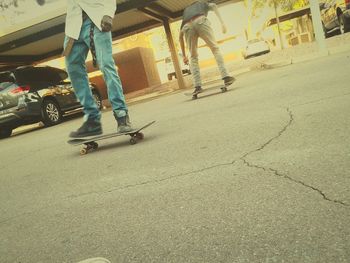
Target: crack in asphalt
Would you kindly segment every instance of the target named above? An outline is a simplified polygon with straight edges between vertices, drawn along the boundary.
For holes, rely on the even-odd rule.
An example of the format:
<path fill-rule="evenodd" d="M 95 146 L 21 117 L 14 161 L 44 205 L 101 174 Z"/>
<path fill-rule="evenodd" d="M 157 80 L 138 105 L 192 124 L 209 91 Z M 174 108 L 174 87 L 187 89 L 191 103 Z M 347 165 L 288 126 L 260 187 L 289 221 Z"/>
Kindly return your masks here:
<path fill-rule="evenodd" d="M 170 180 L 177 178 L 188 176 L 193 174 L 197 174 L 208 170 L 214 169 L 218 167 L 229 166 L 233 165 L 236 161 L 235 159 L 234 161 L 225 163 L 217 164 L 203 168 L 196 170 L 171 176 L 166 177 L 154 180 L 150 180 L 139 183 L 127 185 L 120 187 L 113 188 L 105 191 L 92 191 L 75 195 L 71 195 L 67 197 L 68 199 L 81 197 L 84 196 L 92 194 L 101 194 L 124 190 L 129 188 L 133 188 L 150 184 L 158 183 Z"/>
<path fill-rule="evenodd" d="M 289 117 L 290 117 L 288 122 L 277 135 L 270 139 L 268 141 L 258 148 L 247 153 L 240 158 L 241 159 L 243 159 L 247 157 L 247 156 L 259 151 L 261 151 L 270 144 L 274 141 L 281 137 L 284 132 L 289 128 L 294 121 L 294 117 L 292 112 L 291 112 L 289 108 L 287 108 L 287 113 L 288 111 Z"/>
<path fill-rule="evenodd" d="M 335 203 L 340 204 L 344 206 L 350 206 L 342 201 L 328 198 L 325 193 L 321 190 L 315 187 L 305 183 L 303 181 L 297 180 L 287 175 L 280 173 L 279 171 L 272 168 L 266 168 L 262 166 L 255 165 L 251 163 L 250 163 L 244 159 L 242 159 L 243 163 L 249 167 L 263 170 L 266 172 L 271 172 L 275 174 L 276 176 L 284 178 L 289 180 L 295 183 L 301 184 L 301 185 L 317 192 L 322 196 L 324 200 Z"/>
<path fill-rule="evenodd" d="M 316 192 L 322 196 L 324 200 L 345 206 L 350 206 L 350 205 L 344 202 L 339 200 L 331 199 L 321 190 L 300 180 L 297 180 L 293 178 L 292 177 L 281 173 L 277 170 L 272 168 L 268 168 L 261 166 L 256 165 L 246 160 L 247 157 L 252 154 L 261 151 L 270 144 L 274 141 L 280 138 L 287 130 L 292 124 L 294 121 L 294 116 L 292 112 L 288 107 L 287 111 L 289 115 L 289 119 L 288 123 L 284 126 L 278 134 L 269 140 L 261 146 L 255 150 L 249 152 L 244 155 L 240 158 L 246 166 L 253 168 L 264 170 L 266 172 L 271 172 L 275 175 L 279 177 L 281 177 L 293 182 L 299 184 Z"/>

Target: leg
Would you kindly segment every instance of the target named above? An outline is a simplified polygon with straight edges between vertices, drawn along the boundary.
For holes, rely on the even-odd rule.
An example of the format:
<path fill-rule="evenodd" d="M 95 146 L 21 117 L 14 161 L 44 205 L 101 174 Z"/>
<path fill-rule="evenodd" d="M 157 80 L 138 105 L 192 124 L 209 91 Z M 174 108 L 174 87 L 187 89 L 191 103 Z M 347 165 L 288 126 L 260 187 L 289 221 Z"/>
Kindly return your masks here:
<path fill-rule="evenodd" d="M 186 24 L 183 28 L 187 46 L 190 54 L 190 69 L 192 74 L 194 86 L 197 87 L 202 87 L 201 78 L 199 65 L 198 58 L 198 50 L 197 52 L 198 46 L 198 37 L 197 33 L 193 27 L 194 26 Z"/>
<path fill-rule="evenodd" d="M 107 88 L 109 100 L 110 100 L 115 117 L 118 123 L 118 131 L 122 132 L 126 132 L 131 130 L 128 113 L 128 110 L 123 92 L 122 85 L 120 78 L 117 72 L 112 52 L 112 41 L 111 32 L 103 32 L 95 27 L 94 30 L 94 41 L 96 49 L 97 62 L 101 71 L 102 71 Z"/>
<path fill-rule="evenodd" d="M 96 48 L 97 62 L 102 73 L 107 86 L 109 99 L 111 103 L 114 112 L 122 111 L 127 112 L 128 110 L 123 92 L 122 85 L 120 78 L 117 72 L 112 52 L 112 40 L 110 32 L 102 32 L 95 27 L 94 34 L 94 40 Z"/>
<path fill-rule="evenodd" d="M 229 75 L 226 68 L 223 57 L 220 51 L 215 38 L 214 33 L 211 27 L 210 22 L 206 17 L 204 20 L 197 24 L 198 33 L 200 38 L 204 40 L 211 50 L 214 56 L 218 66 L 220 72 L 223 79 L 229 76 Z"/>
<path fill-rule="evenodd" d="M 94 100 L 92 94 L 89 84 L 88 76 L 86 70 L 85 62 L 89 49 L 83 41 L 77 40 L 74 44 L 70 54 L 65 59 L 67 71 L 69 75 L 70 79 L 76 95 L 83 107 L 85 116 L 84 117 L 85 120 L 100 120 L 100 113 Z"/>
<path fill-rule="evenodd" d="M 82 126 L 76 131 L 70 133 L 70 137 L 77 138 L 90 136 L 102 134 L 102 129 L 100 121 L 101 115 L 99 110 L 93 98 L 91 90 L 89 86 L 88 76 L 86 70 L 85 62 L 89 48 L 83 40 L 84 38 L 86 23 L 84 23 L 79 40 L 75 41 L 70 54 L 65 58 L 67 71 L 71 80 L 72 85 L 75 91 L 76 95 L 83 107 L 85 116 L 84 117 L 85 120 Z M 65 42 L 65 46 L 68 39 L 66 37 Z"/>

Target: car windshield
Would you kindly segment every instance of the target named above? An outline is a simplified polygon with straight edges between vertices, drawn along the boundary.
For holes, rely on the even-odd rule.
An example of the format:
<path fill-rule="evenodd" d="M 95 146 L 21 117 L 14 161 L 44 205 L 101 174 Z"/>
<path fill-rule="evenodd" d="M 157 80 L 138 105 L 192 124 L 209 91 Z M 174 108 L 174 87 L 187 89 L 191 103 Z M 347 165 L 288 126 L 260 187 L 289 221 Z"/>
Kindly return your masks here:
<path fill-rule="evenodd" d="M 16 79 L 19 83 L 35 83 L 39 81 L 41 82 L 45 82 L 55 84 L 57 84 L 66 79 L 68 76 L 66 72 L 60 69 L 56 68 L 48 67 L 49 66 L 35 67 L 30 66 L 28 67 L 24 67 L 16 69 L 15 73 Z"/>
<path fill-rule="evenodd" d="M 7 82 L 15 82 L 15 78 L 13 73 L 9 71 L 5 71 L 7 72 L 0 72 L 0 83 Z"/>

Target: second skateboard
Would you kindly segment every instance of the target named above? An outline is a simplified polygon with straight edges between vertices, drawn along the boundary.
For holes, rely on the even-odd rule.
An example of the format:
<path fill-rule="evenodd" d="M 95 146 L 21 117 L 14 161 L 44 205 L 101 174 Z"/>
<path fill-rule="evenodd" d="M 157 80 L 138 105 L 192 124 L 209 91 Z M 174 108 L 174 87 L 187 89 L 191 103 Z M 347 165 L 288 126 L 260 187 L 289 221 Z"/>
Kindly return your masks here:
<path fill-rule="evenodd" d="M 228 91 L 228 87 L 232 85 L 233 84 L 227 85 L 222 84 L 218 85 L 212 86 L 208 88 L 203 88 L 202 91 L 195 93 L 196 92 L 191 92 L 183 93 L 187 96 L 192 96 L 192 98 L 193 100 L 198 99 L 198 95 L 201 94 L 202 94 L 215 89 L 220 89 L 222 93 Z"/>

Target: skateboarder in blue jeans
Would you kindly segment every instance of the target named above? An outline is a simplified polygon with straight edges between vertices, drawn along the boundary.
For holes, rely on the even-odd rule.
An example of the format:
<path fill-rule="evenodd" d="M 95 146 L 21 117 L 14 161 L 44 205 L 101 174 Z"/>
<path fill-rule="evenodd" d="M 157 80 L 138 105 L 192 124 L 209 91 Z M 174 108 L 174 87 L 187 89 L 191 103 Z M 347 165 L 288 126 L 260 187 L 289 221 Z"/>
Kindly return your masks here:
<path fill-rule="evenodd" d="M 128 110 L 124 96 L 121 81 L 116 69 L 112 53 L 112 40 L 111 31 L 113 18 L 117 7 L 116 0 L 105 0 L 101 1 L 95 0 L 67 0 L 68 4 L 66 22 L 64 48 L 63 56 L 65 56 L 66 66 L 70 79 L 76 95 L 84 109 L 84 122 L 78 130 L 70 133 L 70 137 L 75 138 L 84 137 L 102 134 L 101 118 L 101 114 L 93 98 L 89 83 L 85 62 L 87 55 L 90 49 L 93 56 L 94 64 L 97 64 L 102 72 L 105 80 L 108 92 L 108 96 L 112 106 L 114 116 L 117 122 L 118 127 L 117 132 L 127 132 L 132 130 L 129 120 Z"/>
<path fill-rule="evenodd" d="M 186 53 L 184 37 L 185 37 L 187 48 L 189 49 L 190 55 L 190 68 L 192 73 L 195 89 L 193 94 L 197 94 L 203 91 L 202 86 L 199 66 L 198 61 L 198 38 L 202 38 L 210 48 L 215 58 L 223 80 L 225 85 L 230 85 L 235 81 L 234 77 L 230 76 L 225 66 L 223 57 L 220 51 L 214 36 L 214 33 L 210 23 L 207 17 L 209 11 L 213 11 L 216 15 L 221 23 L 223 33 L 228 32 L 216 5 L 206 0 L 199 1 L 195 1 L 184 10 L 179 39 L 185 65 L 189 63 L 189 60 Z"/>

